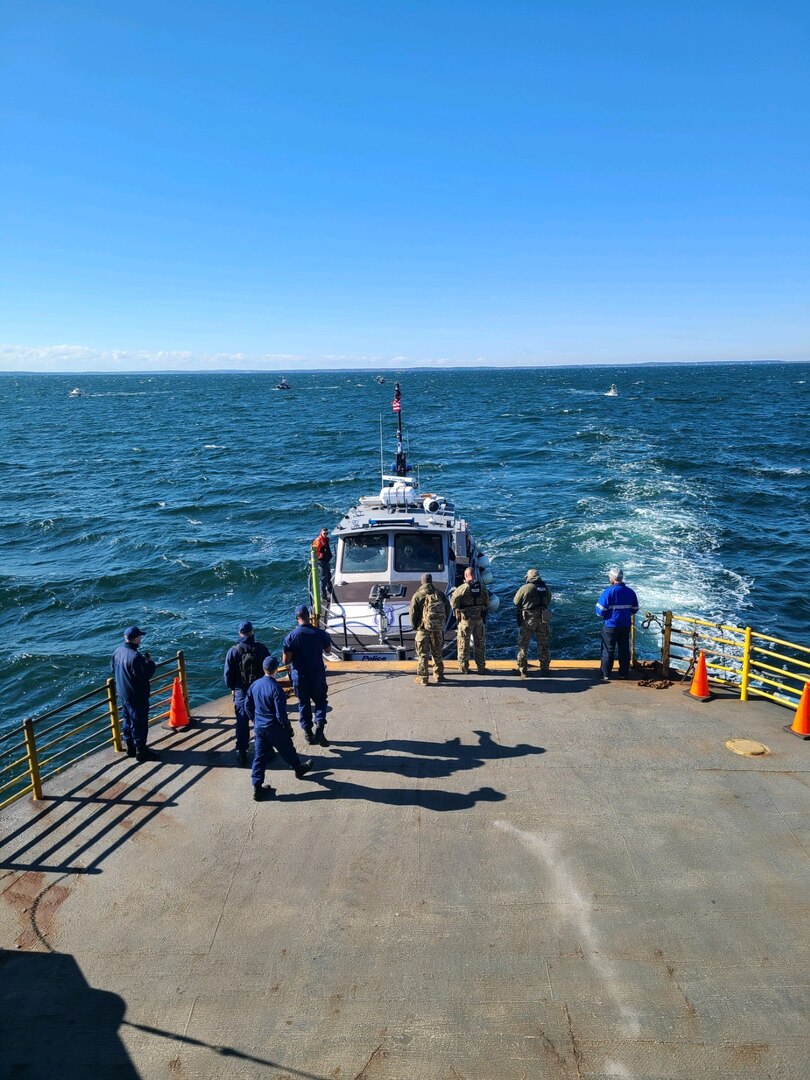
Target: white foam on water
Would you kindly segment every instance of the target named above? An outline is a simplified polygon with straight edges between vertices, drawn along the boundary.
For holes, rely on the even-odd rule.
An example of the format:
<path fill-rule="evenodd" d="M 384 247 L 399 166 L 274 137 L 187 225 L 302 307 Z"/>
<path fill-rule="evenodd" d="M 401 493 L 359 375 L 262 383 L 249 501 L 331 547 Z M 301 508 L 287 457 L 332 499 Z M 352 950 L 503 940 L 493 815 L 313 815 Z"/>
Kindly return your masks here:
<path fill-rule="evenodd" d="M 227 448 L 223 445 L 217 444 L 204 444 L 202 449 L 208 450 L 219 449 L 223 449 Z"/>
<path fill-rule="evenodd" d="M 641 1032 L 641 1024 L 637 1013 L 624 999 L 619 975 L 611 958 L 607 955 L 593 918 L 591 903 L 582 893 L 551 837 L 518 829 L 508 821 L 496 820 L 494 826 L 515 837 L 534 855 L 546 870 L 549 893 L 557 912 L 558 922 L 569 924 L 578 935 L 583 954 L 596 978 L 601 982 L 621 1017 L 621 1035 L 626 1038 L 638 1038 Z M 623 1063 L 612 1060 L 608 1063 L 617 1076 L 630 1076 Z"/>

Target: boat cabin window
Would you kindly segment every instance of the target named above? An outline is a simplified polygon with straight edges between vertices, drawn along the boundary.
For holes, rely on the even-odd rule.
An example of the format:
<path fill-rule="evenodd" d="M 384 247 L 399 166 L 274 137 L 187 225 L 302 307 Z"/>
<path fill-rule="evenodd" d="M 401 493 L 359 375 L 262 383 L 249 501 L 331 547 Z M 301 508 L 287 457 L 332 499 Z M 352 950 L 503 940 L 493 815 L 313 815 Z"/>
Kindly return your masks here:
<path fill-rule="evenodd" d="M 370 533 L 363 535 L 352 535 L 344 538 L 341 570 L 345 573 L 362 573 L 386 571 L 388 566 L 388 533 Z"/>
<path fill-rule="evenodd" d="M 443 536 L 432 534 L 405 533 L 395 535 L 395 553 L 394 566 L 396 572 L 403 573 L 444 571 Z"/>

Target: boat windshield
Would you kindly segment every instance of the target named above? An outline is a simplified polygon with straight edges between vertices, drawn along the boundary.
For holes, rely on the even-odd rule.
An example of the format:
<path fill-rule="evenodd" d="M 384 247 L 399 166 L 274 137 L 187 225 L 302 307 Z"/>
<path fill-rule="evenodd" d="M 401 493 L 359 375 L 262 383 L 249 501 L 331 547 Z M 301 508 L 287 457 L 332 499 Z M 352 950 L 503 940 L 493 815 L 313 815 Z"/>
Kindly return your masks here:
<path fill-rule="evenodd" d="M 344 573 L 364 573 L 386 571 L 388 564 L 388 533 L 370 533 L 363 535 L 354 535 L 345 537 L 343 544 L 343 550 L 341 568 Z"/>
<path fill-rule="evenodd" d="M 434 534 L 416 534 L 411 532 L 396 534 L 394 566 L 396 572 L 403 573 L 443 571 L 445 567 L 444 561 L 442 536 Z"/>

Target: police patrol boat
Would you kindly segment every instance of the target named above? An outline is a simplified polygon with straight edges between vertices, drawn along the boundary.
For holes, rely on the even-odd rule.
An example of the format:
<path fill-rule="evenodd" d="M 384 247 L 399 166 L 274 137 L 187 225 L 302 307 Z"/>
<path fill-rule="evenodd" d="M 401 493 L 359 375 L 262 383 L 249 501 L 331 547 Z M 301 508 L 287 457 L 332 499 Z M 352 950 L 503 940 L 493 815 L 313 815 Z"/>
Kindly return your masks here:
<path fill-rule="evenodd" d="M 488 559 L 469 532 L 468 522 L 457 513 L 453 503 L 440 494 L 420 492 L 418 480 L 409 473 L 403 442 L 401 388 L 396 382 L 392 407 L 397 419 L 395 472 L 387 474 L 381 468 L 381 488 L 378 494 L 362 497 L 351 507 L 333 530 L 337 543 L 331 595 L 326 600 L 321 622 L 331 635 L 335 651 L 332 659 L 409 659 L 415 655 L 415 633 L 409 619 L 409 604 L 424 572 L 432 573 L 434 584 L 449 596 L 462 581 L 465 569 L 470 565 L 484 585 L 493 581 Z M 452 617 L 445 628 L 445 651 L 449 651 L 454 641 Z M 495 610 L 500 602 L 493 593 L 489 610 Z"/>

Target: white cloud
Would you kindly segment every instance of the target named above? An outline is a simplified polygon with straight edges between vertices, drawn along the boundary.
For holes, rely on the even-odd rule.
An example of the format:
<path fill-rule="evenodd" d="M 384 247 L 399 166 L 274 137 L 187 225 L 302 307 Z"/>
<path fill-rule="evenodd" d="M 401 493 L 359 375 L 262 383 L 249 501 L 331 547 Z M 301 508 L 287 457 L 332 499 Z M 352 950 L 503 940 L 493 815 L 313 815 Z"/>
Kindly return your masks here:
<path fill-rule="evenodd" d="M 169 371 L 315 370 L 333 367 L 346 368 L 399 369 L 403 368 L 487 365 L 488 361 L 482 357 L 466 360 L 453 360 L 446 358 L 371 355 L 367 354 L 328 354 L 309 356 L 285 353 L 250 354 L 240 353 L 222 353 L 204 354 L 178 350 L 155 351 L 124 349 L 98 349 L 77 345 L 59 345 L 35 347 L 0 344 L 0 371 L 13 372 L 29 371 L 59 373 L 96 372 Z"/>

